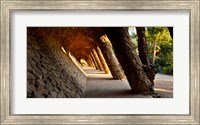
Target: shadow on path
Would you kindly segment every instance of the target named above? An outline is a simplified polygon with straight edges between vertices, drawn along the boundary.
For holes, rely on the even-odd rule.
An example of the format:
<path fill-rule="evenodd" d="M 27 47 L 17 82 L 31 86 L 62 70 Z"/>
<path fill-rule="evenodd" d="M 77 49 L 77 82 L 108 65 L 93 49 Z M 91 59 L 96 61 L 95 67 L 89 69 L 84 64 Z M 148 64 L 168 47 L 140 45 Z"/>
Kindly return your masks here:
<path fill-rule="evenodd" d="M 116 80 L 112 79 L 112 75 L 110 74 L 106 74 L 102 71 L 100 71 L 90 67 L 85 67 L 83 68 L 87 75 L 88 80 L 87 84 L 86 91 L 84 98 L 151 98 L 151 96 L 145 95 L 135 95 L 131 93 L 131 89 L 128 83 L 128 81 L 124 80 Z M 161 98 L 173 98 L 173 76 L 160 74 L 158 74 L 160 73 L 156 74 L 155 81 L 154 79 L 155 85 L 154 90 L 161 95 Z"/>
<path fill-rule="evenodd" d="M 87 84 L 86 91 L 84 98 L 151 98 L 151 96 L 145 95 L 133 95 L 131 91 L 131 89 L 128 83 L 128 81 L 124 80 L 116 80 L 112 79 L 112 75 L 110 74 L 106 74 L 102 71 L 97 70 L 89 67 L 85 67 L 83 68 L 87 75 L 88 80 Z"/>

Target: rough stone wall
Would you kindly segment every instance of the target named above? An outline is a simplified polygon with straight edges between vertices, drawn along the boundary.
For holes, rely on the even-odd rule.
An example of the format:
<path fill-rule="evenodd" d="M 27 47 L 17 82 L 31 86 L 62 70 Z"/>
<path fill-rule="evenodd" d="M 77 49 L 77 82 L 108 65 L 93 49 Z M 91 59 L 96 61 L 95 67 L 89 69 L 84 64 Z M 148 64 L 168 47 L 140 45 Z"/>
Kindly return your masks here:
<path fill-rule="evenodd" d="M 65 52 L 63 52 L 61 42 L 54 36 L 58 33 L 50 34 L 52 33 L 47 33 L 44 31 L 34 33 L 34 29 L 28 27 L 27 34 L 27 89 L 27 97 L 30 98 L 69 98 L 80 97 L 84 95 L 87 80 L 86 76 L 82 73 Z M 38 33 L 40 34 L 41 33 L 43 35 L 38 35 Z"/>

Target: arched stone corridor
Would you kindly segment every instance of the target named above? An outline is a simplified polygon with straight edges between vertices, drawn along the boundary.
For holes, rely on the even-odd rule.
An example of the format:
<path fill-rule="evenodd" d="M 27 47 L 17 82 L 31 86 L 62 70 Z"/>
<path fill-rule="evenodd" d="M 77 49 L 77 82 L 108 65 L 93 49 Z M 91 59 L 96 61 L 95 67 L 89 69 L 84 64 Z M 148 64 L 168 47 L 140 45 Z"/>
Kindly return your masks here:
<path fill-rule="evenodd" d="M 154 85 L 151 79 L 154 79 L 154 75 L 148 75 L 149 71 L 144 68 L 147 66 L 142 63 L 133 46 L 130 41 L 130 38 L 128 34 L 128 28 L 118 27 L 79 27 L 28 27 L 27 30 L 27 97 L 32 98 L 67 98 L 84 97 L 85 95 L 87 86 L 91 84 L 88 80 L 92 80 L 89 71 L 93 71 L 94 74 L 103 74 L 105 78 L 117 80 L 119 84 L 123 83 L 131 91 L 127 92 L 131 95 L 137 94 L 156 95 L 154 91 Z"/>

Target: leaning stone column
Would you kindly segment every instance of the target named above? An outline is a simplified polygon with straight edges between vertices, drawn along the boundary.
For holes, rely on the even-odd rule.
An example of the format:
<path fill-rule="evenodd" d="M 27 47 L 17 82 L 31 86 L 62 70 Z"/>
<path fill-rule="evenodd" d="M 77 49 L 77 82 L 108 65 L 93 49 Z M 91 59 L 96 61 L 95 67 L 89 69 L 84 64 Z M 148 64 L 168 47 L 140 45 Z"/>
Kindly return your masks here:
<path fill-rule="evenodd" d="M 98 55 L 101 62 L 102 62 L 102 66 L 106 74 L 109 74 L 110 72 L 110 71 L 107 64 L 101 51 L 99 47 L 97 47 L 97 55 Z"/>
<path fill-rule="evenodd" d="M 90 52 L 90 56 L 94 63 L 96 69 L 99 69 L 98 65 L 95 59 L 93 54 L 91 53 Z"/>
<path fill-rule="evenodd" d="M 87 60 L 88 64 L 90 67 L 94 67 L 95 68 L 94 64 L 90 56 L 88 54 Z"/>
<path fill-rule="evenodd" d="M 144 94 L 150 93 L 154 93 L 153 85 L 150 81 L 148 77 L 143 68 L 143 65 L 137 54 L 135 49 L 132 43 L 128 32 L 128 28 L 122 27 L 114 27 L 110 28 L 104 28 L 106 29 L 106 33 L 108 36 L 108 37 L 112 43 L 114 49 L 117 57 L 119 61 L 123 68 L 133 92 L 136 93 L 146 93 Z"/>
<path fill-rule="evenodd" d="M 116 57 L 112 48 L 112 45 L 108 38 L 104 35 L 100 38 L 102 44 L 101 44 L 100 48 L 101 46 L 102 53 L 105 58 L 106 61 L 112 75 L 114 79 L 126 79 L 126 77 L 121 67 L 121 66 L 118 61 Z"/>
<path fill-rule="evenodd" d="M 153 64 L 151 64 L 151 62 L 149 60 L 148 56 L 147 43 L 145 35 L 145 27 L 136 27 L 137 34 L 138 38 L 138 45 L 139 57 L 143 65 L 143 68 L 149 79 L 154 86 L 154 81 L 156 72 L 155 72 Z"/>
<path fill-rule="evenodd" d="M 89 57 L 94 68 L 96 68 L 95 64 L 91 56 L 89 54 Z"/>
<path fill-rule="evenodd" d="M 94 48 L 92 51 L 92 52 L 94 56 L 94 58 L 95 58 L 100 71 L 104 71 L 104 70 L 101 63 L 99 58 Z"/>

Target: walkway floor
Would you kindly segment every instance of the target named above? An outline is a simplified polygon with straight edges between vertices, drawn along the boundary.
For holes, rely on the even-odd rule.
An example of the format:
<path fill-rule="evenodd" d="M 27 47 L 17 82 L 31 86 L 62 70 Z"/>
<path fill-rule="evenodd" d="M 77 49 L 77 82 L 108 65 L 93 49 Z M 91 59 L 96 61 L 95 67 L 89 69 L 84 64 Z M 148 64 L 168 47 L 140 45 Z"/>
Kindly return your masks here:
<path fill-rule="evenodd" d="M 165 75 L 163 74 L 157 73 L 154 81 L 154 88 L 155 86 L 154 90 L 162 97 L 160 98 L 173 98 L 173 76 L 169 75 Z"/>
<path fill-rule="evenodd" d="M 87 73 L 88 81 L 86 91 L 84 98 L 151 98 L 151 96 L 145 95 L 134 95 L 131 93 L 131 89 L 128 83 L 128 81 L 124 80 L 113 80 L 111 75 L 110 74 L 106 74 L 102 71 L 97 70 L 89 67 L 83 67 L 84 71 Z M 173 92 L 172 82 L 173 78 L 172 77 L 167 75 L 157 74 L 155 82 L 155 89 L 161 96 L 161 98 L 172 98 L 173 96 Z"/>

